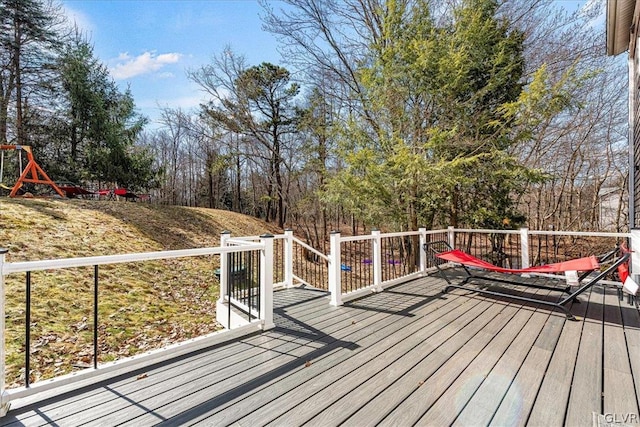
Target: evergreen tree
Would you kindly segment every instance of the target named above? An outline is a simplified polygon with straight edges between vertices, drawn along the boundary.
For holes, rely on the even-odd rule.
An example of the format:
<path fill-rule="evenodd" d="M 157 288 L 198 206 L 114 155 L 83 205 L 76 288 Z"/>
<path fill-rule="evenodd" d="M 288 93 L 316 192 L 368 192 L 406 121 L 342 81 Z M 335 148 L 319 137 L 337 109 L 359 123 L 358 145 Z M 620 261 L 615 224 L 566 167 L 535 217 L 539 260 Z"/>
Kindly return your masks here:
<path fill-rule="evenodd" d="M 60 173 L 77 180 L 107 182 L 135 189 L 149 187 L 154 180 L 154 173 L 150 156 L 144 148 L 134 146 L 146 120 L 136 113 L 133 98 L 129 90 L 121 93 L 110 76 L 106 67 L 95 58 L 92 46 L 81 34 L 77 34 L 67 45 L 59 59 L 59 70 L 66 103 L 63 110 L 65 118 L 59 130 L 59 149 L 57 150 Z"/>
<path fill-rule="evenodd" d="M 533 175 L 505 152 L 512 143 L 509 121 L 501 113 L 501 106 L 517 99 L 522 89 L 521 82 L 523 67 L 522 50 L 523 36 L 505 20 L 496 18 L 498 3 L 494 0 L 463 0 L 448 19 L 434 18 L 432 2 L 421 0 L 414 2 L 387 0 L 382 17 L 382 34 L 371 47 L 371 64 L 361 69 L 361 84 L 366 89 L 368 102 L 364 107 L 376 118 L 376 126 L 370 127 L 367 121 L 354 114 L 343 139 L 342 153 L 348 167 L 331 182 L 333 199 L 348 200 L 350 210 L 375 224 L 392 222 L 397 227 L 414 229 L 420 225 L 430 226 L 436 223 L 500 228 L 523 219 L 515 210 L 512 195 Z"/>
<path fill-rule="evenodd" d="M 29 143 L 26 117 L 27 113 L 26 99 L 30 98 L 32 105 L 42 88 L 47 86 L 50 81 L 51 66 L 64 35 L 61 31 L 62 15 L 59 8 L 50 1 L 38 0 L 0 0 L 0 143 L 13 142 L 26 145 Z M 13 104 L 14 117 L 9 115 L 9 104 Z"/>

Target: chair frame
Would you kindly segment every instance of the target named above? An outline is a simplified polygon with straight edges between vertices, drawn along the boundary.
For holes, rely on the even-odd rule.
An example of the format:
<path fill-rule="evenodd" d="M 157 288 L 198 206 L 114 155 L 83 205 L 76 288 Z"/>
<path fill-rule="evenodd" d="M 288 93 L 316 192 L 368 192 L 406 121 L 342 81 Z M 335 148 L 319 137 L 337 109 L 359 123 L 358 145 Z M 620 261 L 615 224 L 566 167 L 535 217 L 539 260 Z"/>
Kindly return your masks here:
<path fill-rule="evenodd" d="M 609 274 L 615 271 L 621 265 L 629 261 L 630 252 L 622 250 L 618 247 L 611 251 L 598 257 L 600 263 L 608 261 L 618 254 L 618 258 L 609 266 L 594 277 L 587 279 L 594 270 L 586 271 L 581 274 L 579 278 L 580 285 L 573 291 L 571 286 L 561 287 L 530 284 L 512 280 L 474 275 L 466 265 L 460 263 L 467 275 L 460 283 L 453 283 L 446 274 L 441 265 L 450 263 L 437 257 L 438 253 L 454 249 L 445 241 L 424 242 L 423 248 L 434 264 L 440 274 L 447 284 L 442 292 L 447 293 L 453 289 L 461 289 L 478 293 L 549 306 L 564 313 L 569 320 L 577 320 L 566 306 L 570 302 L 579 302 L 577 297 L 596 284 Z M 515 295 L 503 292 L 479 288 L 473 285 L 472 280 L 479 280 L 485 282 L 496 282 L 560 292 L 567 295 L 554 302 L 538 298 Z"/>

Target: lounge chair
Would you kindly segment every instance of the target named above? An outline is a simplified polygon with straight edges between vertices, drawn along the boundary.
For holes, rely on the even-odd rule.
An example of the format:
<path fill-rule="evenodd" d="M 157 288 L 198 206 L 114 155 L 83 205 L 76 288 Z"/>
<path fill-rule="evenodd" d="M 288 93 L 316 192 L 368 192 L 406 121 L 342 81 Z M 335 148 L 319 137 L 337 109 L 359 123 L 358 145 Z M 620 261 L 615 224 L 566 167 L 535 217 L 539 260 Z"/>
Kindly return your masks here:
<path fill-rule="evenodd" d="M 423 248 L 430 257 L 447 284 L 444 290 L 445 294 L 452 289 L 461 289 L 501 297 L 550 306 L 563 312 L 570 320 L 576 320 L 565 305 L 572 301 L 577 301 L 577 297 L 620 267 L 628 264 L 630 253 L 621 246 L 597 258 L 593 256 L 556 263 L 519 269 L 500 267 L 453 248 L 446 241 L 435 241 L 423 244 Z M 491 290 L 478 287 L 476 281 L 493 283 L 497 282 L 561 292 L 567 295 L 554 302 L 538 298 L 521 296 L 495 290 Z M 507 278 L 507 274 L 548 274 L 568 272 L 569 271 L 581 272 L 574 290 L 571 285 L 562 287 L 533 284 Z M 466 276 L 457 283 L 453 282 L 441 266 L 451 262 L 462 265 Z M 505 278 L 488 277 L 474 274 L 472 269 L 480 269 L 505 274 Z M 601 269 L 601 264 L 613 260 L 605 269 Z"/>

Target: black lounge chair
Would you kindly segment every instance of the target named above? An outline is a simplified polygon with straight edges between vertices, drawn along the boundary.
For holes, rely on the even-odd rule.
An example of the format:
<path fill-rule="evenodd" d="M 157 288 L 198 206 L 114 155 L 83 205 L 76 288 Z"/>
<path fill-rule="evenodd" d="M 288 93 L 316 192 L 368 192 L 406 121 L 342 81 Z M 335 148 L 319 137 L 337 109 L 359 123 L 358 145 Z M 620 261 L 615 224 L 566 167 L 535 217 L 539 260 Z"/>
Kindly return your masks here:
<path fill-rule="evenodd" d="M 453 249 L 446 241 L 436 241 L 423 244 L 423 248 L 447 283 L 443 292 L 447 293 L 453 289 L 460 289 L 490 295 L 550 306 L 563 312 L 571 320 L 577 320 L 565 306 L 572 301 L 578 301 L 577 297 L 615 271 L 621 266 L 627 264 L 631 253 L 621 246 L 599 257 L 589 257 L 576 259 L 558 263 L 520 269 L 516 269 L 499 267 L 460 251 Z M 472 272 L 473 268 L 496 272 L 502 274 L 529 274 L 552 273 L 571 271 L 582 271 L 575 290 L 570 286 L 563 287 L 538 285 L 521 281 L 476 275 Z M 488 282 L 497 282 L 561 292 L 567 294 L 555 302 L 533 297 L 527 297 L 479 287 L 473 281 Z M 465 276 L 460 282 L 454 283 L 441 266 L 452 262 L 459 264 L 464 268 Z M 601 264 L 609 261 L 614 260 L 606 269 L 600 270 Z M 598 270 L 595 276 L 590 275 Z"/>

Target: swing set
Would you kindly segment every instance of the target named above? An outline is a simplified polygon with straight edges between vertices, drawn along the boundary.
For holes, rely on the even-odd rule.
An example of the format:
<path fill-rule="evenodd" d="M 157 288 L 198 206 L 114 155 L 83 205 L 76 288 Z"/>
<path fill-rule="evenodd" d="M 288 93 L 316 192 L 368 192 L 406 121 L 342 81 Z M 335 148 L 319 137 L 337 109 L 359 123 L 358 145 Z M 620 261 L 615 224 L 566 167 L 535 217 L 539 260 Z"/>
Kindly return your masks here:
<path fill-rule="evenodd" d="M 0 187 L 6 190 L 10 190 L 9 197 L 16 197 L 24 183 L 47 185 L 51 187 L 57 194 L 64 198 L 67 195 L 55 184 L 38 164 L 35 160 L 30 146 L 20 145 L 0 145 Z M 4 169 L 5 151 L 17 151 L 18 153 L 20 175 L 17 181 L 11 186 L 6 185 L 3 180 L 4 178 Z M 22 167 L 23 160 L 22 153 L 26 153 L 27 163 L 25 167 Z"/>

